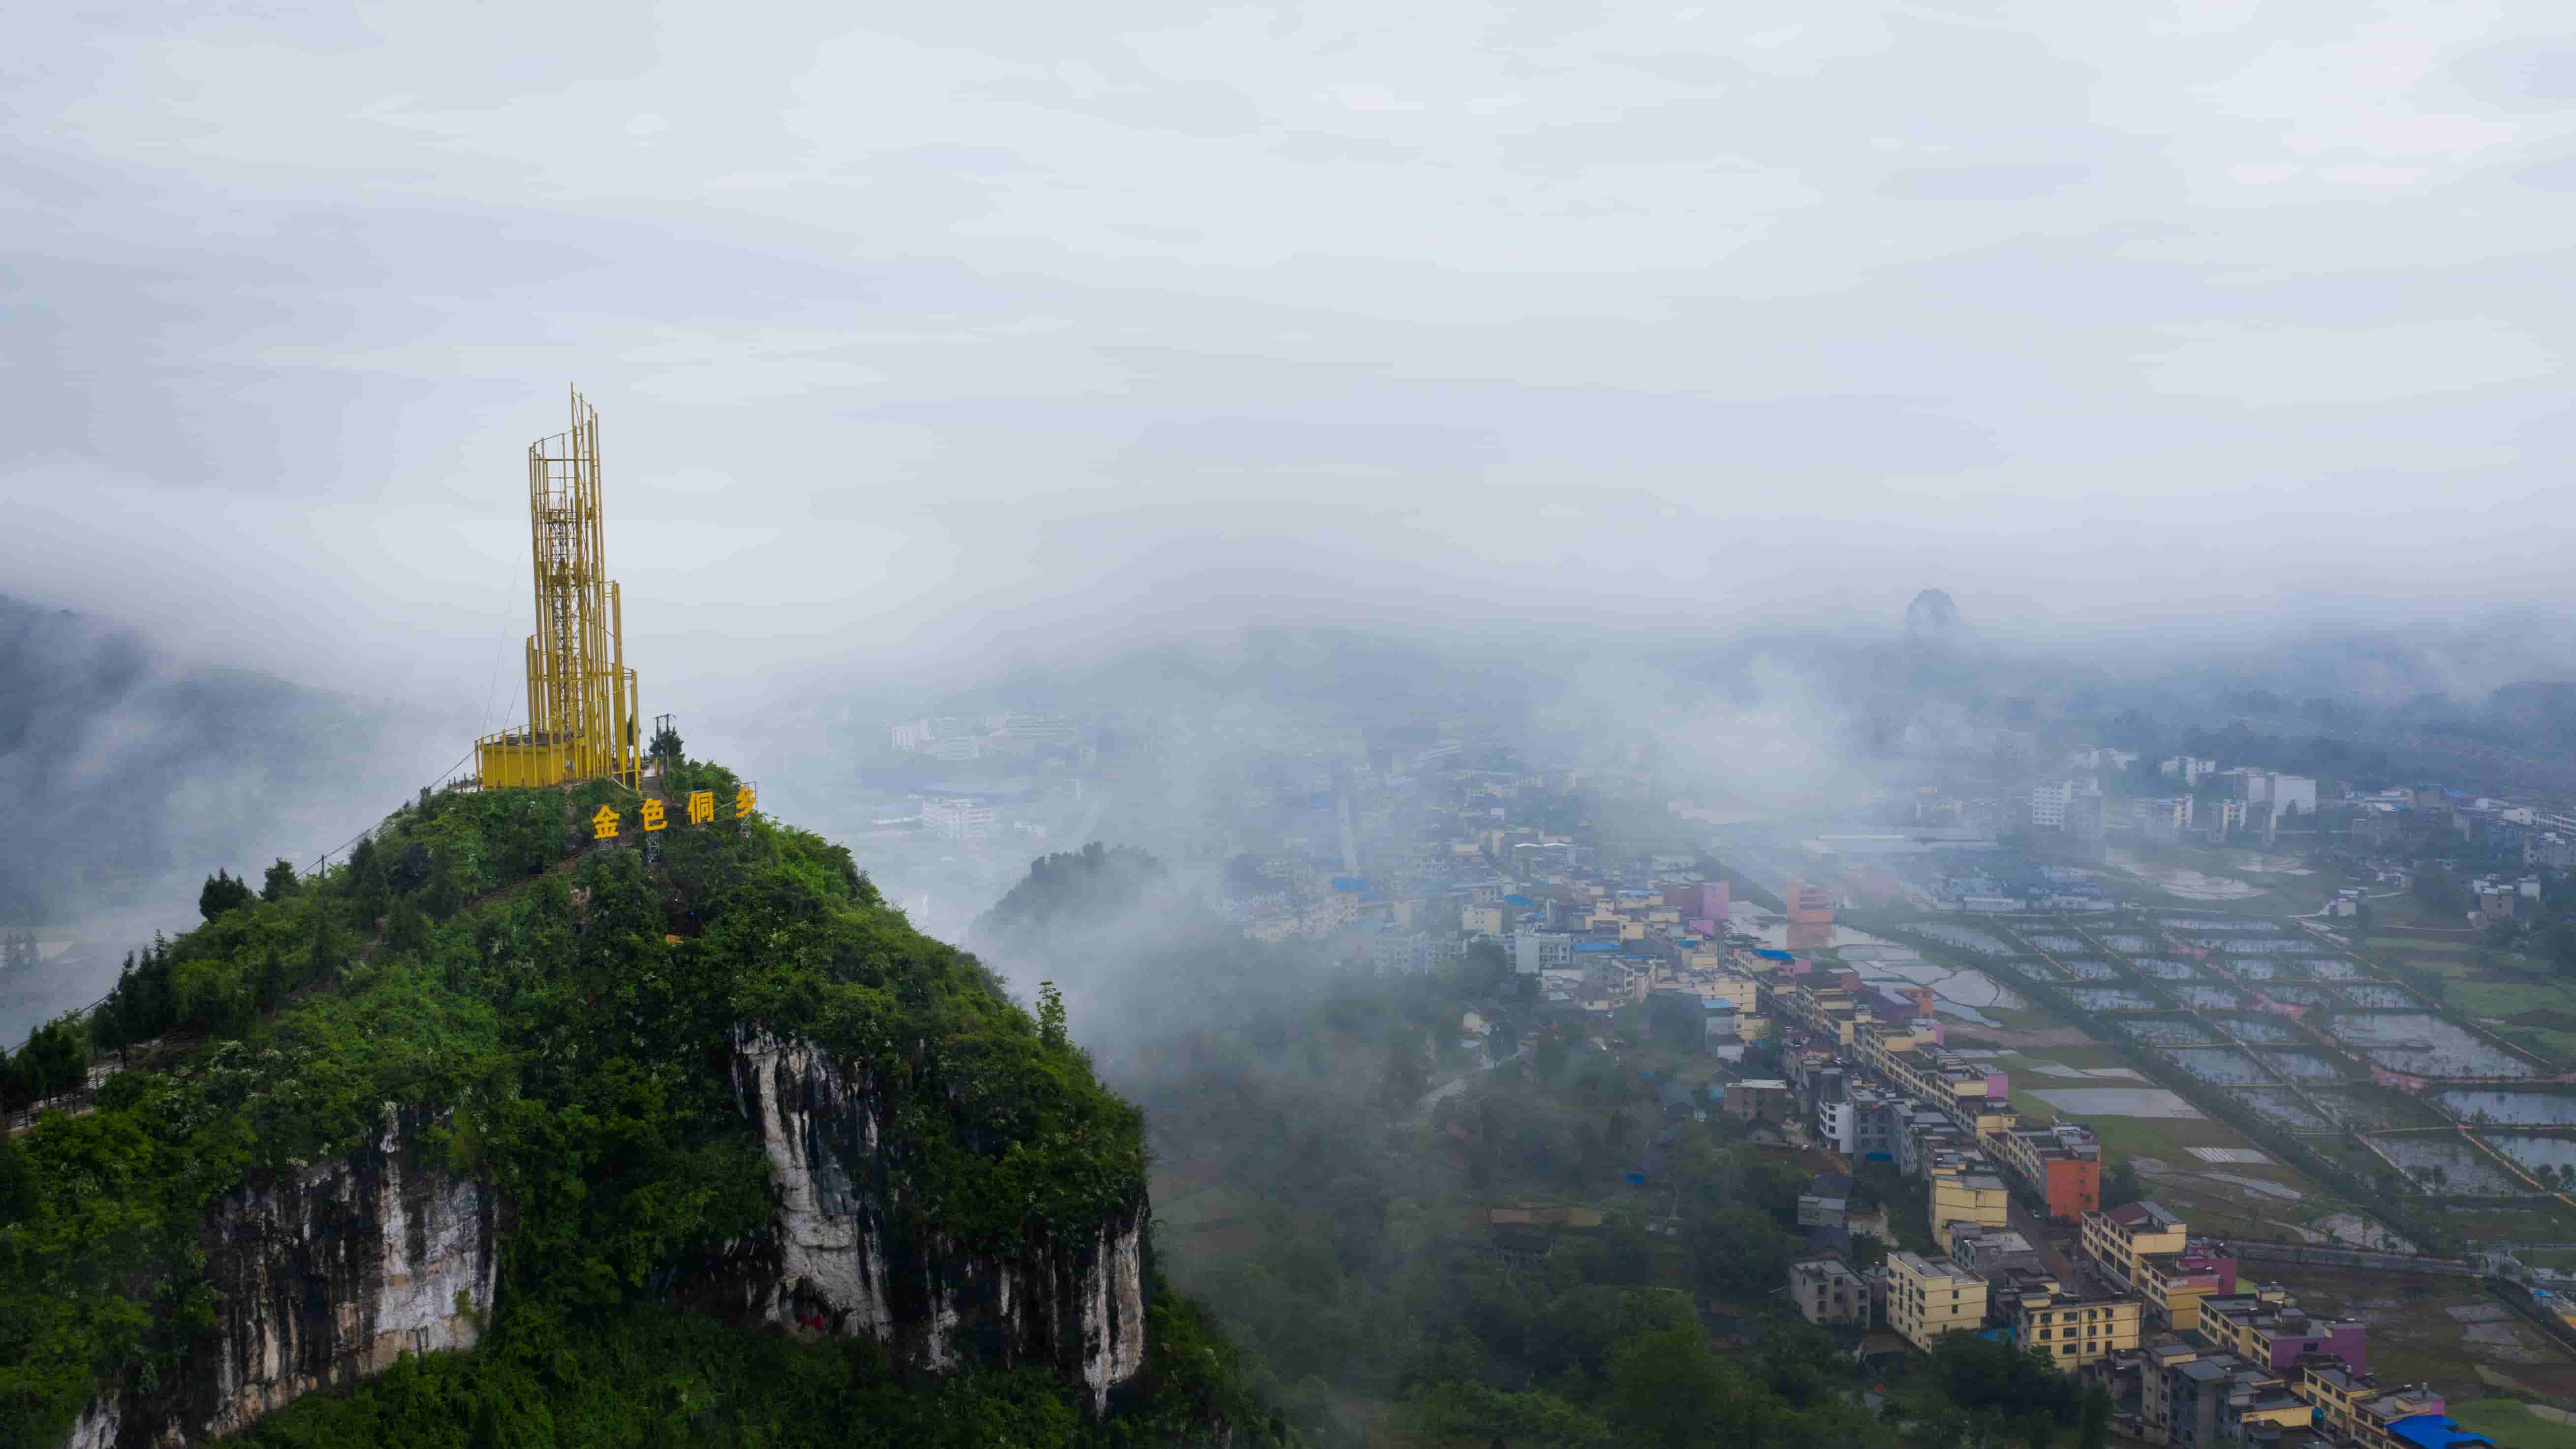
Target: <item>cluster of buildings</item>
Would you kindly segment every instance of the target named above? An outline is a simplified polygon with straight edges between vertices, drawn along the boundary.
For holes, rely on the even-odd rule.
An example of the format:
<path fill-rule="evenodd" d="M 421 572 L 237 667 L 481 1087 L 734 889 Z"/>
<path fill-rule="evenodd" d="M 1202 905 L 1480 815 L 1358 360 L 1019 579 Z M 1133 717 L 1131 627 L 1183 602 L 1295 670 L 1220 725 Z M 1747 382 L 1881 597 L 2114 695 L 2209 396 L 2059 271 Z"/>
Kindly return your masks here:
<path fill-rule="evenodd" d="M 1808 1322 L 1888 1329 L 1922 1352 L 1952 1333 L 1980 1333 L 2044 1353 L 2065 1372 L 2102 1379 L 2150 1444 L 2354 1447 L 2361 1449 L 2467 1449 L 2492 1442 L 2458 1428 L 2439 1397 L 2418 1384 L 2384 1384 L 2369 1373 L 2365 1327 L 2306 1314 L 2278 1285 L 2240 1285 L 2237 1255 L 2153 1201 L 2100 1207 L 2100 1144 L 2076 1123 L 2024 1126 L 2010 1103 L 2007 1076 L 1949 1050 L 1925 1000 L 1867 987 L 1855 972 L 1790 962 L 1759 973 L 1761 1005 L 1783 1033 L 1782 1078 L 1728 1083 L 1724 1108 L 1740 1118 L 1766 1117 L 1859 1163 L 1890 1162 L 1923 1200 L 1938 1252 L 1890 1251 L 1881 1266 L 1856 1268 L 1834 1211 L 1839 1183 L 1820 1176 L 1799 1208 L 1820 1249 L 1792 1263 L 1787 1292 Z M 2070 1249 L 2031 1238 L 2050 1224 L 2075 1227 Z M 2030 1209 L 2016 1228 L 2015 1201 Z"/>
<path fill-rule="evenodd" d="M 2065 1372 L 2104 1383 L 2139 1437 L 2155 1445 L 2194 1446 L 2234 1444 L 2296 1449 L 2470 1449 L 2494 1443 L 2449 1419 L 2444 1399 L 2421 1383 L 2384 1382 L 2369 1371 L 2366 1326 L 2307 1313 L 2277 1284 L 2239 1284 L 2237 1259 L 2225 1245 L 2192 1236 L 2186 1223 L 2151 1201 L 2085 1213 L 2078 1257 L 2061 1273 L 2017 1231 L 1961 1221 L 1948 1225 L 1949 1251 L 1936 1257 L 1892 1251 L 1881 1269 L 1857 1272 L 1840 1253 L 1815 1254 L 1791 1265 L 1789 1292 L 1810 1323 L 1884 1326 L 1926 1351 L 1948 1333 L 1980 1333 L 2047 1354 Z"/>

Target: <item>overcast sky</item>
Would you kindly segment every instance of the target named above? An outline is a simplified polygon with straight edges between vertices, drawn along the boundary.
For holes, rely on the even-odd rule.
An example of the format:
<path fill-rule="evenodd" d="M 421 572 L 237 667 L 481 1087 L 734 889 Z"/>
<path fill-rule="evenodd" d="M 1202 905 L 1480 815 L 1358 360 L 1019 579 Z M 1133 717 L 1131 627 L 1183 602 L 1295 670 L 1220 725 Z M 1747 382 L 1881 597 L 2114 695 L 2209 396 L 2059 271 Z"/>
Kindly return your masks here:
<path fill-rule="evenodd" d="M 2576 8 L 2560 4 L 1327 4 L 1249 8 L 1113 3 L 864 7 L 623 4 L 21 6 L 0 25 L 1 591 L 134 617 L 310 680 L 354 657 L 371 688 L 478 693 L 527 627 L 523 452 L 579 382 L 603 416 L 611 558 L 649 695 L 814 656 L 1042 646 L 1258 616 L 1896 617 L 1918 587 L 1944 584 L 1976 620 L 2100 621 L 2379 601 L 2567 599 L 2576 179 Z"/>

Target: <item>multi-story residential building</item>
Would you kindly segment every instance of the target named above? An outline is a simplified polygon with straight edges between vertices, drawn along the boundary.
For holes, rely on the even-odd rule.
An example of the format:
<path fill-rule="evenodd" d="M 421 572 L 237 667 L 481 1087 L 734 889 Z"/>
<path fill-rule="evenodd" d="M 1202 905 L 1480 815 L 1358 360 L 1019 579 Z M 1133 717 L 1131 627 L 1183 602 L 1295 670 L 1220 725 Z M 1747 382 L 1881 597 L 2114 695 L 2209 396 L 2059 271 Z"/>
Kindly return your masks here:
<path fill-rule="evenodd" d="M 1519 975 L 1538 975 L 1551 968 L 1565 968 L 1571 964 L 1573 938 L 1565 933 L 1519 930 L 1513 936 L 1515 973 Z"/>
<path fill-rule="evenodd" d="M 2101 1273 L 2117 1285 L 2134 1291 L 2141 1272 L 2140 1260 L 2155 1254 L 2180 1254 L 2189 1242 L 2186 1224 L 2162 1206 L 2149 1200 L 2085 1214 L 2080 1240 L 2081 1251 Z"/>
<path fill-rule="evenodd" d="M 2295 1366 L 2303 1355 L 2329 1354 L 2341 1359 L 2354 1376 L 2367 1371 L 2367 1333 L 2364 1325 L 2356 1321 L 2316 1318 L 2284 1298 L 2268 1299 L 2248 1294 L 2203 1300 L 2199 1317 L 2199 1332 L 2219 1348 L 2282 1373 Z"/>
<path fill-rule="evenodd" d="M 2065 826 L 2068 803 L 2075 793 L 2075 787 L 2071 781 L 2057 780 L 2032 788 L 2028 798 L 2028 813 L 2031 826 L 2036 829 L 2062 830 Z"/>
<path fill-rule="evenodd" d="M 1895 1141 L 1898 1100 L 1867 1085 L 1849 1085 L 1843 1100 L 1818 1103 L 1817 1118 L 1820 1134 L 1834 1149 L 1857 1161 L 1894 1161 L 1896 1153 Z"/>
<path fill-rule="evenodd" d="M 2078 1124 L 2061 1123 L 2048 1127 L 2011 1127 L 1987 1139 L 1999 1161 L 2043 1197 L 2051 1218 L 2076 1222 L 2099 1207 L 2101 1162 L 2096 1135 Z"/>
<path fill-rule="evenodd" d="M 1842 1228 L 1848 1225 L 1854 1181 L 1847 1175 L 1835 1171 L 1815 1174 L 1798 1199 L 1796 1213 L 1797 1226 Z"/>
<path fill-rule="evenodd" d="M 2183 1252 L 2175 1254 L 2150 1254 L 2139 1259 L 2136 1279 L 2131 1286 L 2149 1307 L 2154 1318 L 2177 1332 L 2198 1329 L 2203 1307 L 2211 1298 L 2237 1294 L 2237 1260 L 2225 1246 L 2206 1239 L 2189 1239 Z"/>
<path fill-rule="evenodd" d="M 2135 1297 L 2086 1297 L 2062 1293 L 2023 1296 L 2011 1309 L 2015 1342 L 2050 1354 L 2062 1371 L 2072 1372 L 2097 1362 L 2114 1350 L 2134 1349 L 2140 1346 L 2141 1305 Z"/>
<path fill-rule="evenodd" d="M 975 841 L 989 838 L 998 818 L 996 808 L 968 798 L 925 800 L 922 807 L 923 824 L 931 833 L 943 839 L 955 841 Z"/>
<path fill-rule="evenodd" d="M 1794 1261 L 1790 1268 L 1791 1295 L 1801 1315 L 1811 1324 L 1853 1324 L 1865 1327 L 1871 1322 L 1869 1284 L 1837 1255 L 1822 1255 Z"/>
<path fill-rule="evenodd" d="M 2320 1428 L 2339 1441 L 2365 1449 L 2466 1449 L 2495 1442 L 2461 1428 L 2447 1416 L 2446 1400 L 2421 1382 L 2383 1388 L 2374 1377 L 2358 1372 L 2332 1358 L 2310 1358 L 2293 1367 L 2288 1376 L 2289 1387 Z"/>
<path fill-rule="evenodd" d="M 1889 1254 L 1887 1261 L 1887 1318 L 1889 1325 L 1915 1347 L 1928 1352 L 1940 1338 L 1954 1332 L 1975 1331 L 1982 1326 L 1988 1309 L 1989 1285 L 1947 1257 L 1926 1259 L 1907 1250 Z"/>
<path fill-rule="evenodd" d="M 1795 1111 L 1795 1098 L 1786 1079 L 1744 1079 L 1728 1082 L 1725 1087 L 1724 1108 L 1729 1115 L 1745 1121 L 1758 1116 L 1774 1121 L 1787 1121 Z"/>
<path fill-rule="evenodd" d="M 1956 1224 L 1970 1224 L 1991 1228 L 2008 1227 L 2010 1196 L 2003 1179 L 1992 1172 L 1990 1163 L 1981 1155 L 1945 1152 L 1932 1159 L 1926 1171 L 1929 1220 L 1935 1237 L 1948 1247 Z"/>

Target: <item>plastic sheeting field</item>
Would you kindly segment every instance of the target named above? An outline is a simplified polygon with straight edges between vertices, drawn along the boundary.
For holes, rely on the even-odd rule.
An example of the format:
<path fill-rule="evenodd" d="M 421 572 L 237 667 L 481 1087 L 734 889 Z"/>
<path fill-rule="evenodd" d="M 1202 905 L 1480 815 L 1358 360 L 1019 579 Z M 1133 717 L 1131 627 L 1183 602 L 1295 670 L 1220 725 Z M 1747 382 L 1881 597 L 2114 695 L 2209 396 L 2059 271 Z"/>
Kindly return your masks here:
<path fill-rule="evenodd" d="M 2091 981 L 2103 981 L 2117 979 L 2120 973 L 2109 963 L 2098 959 L 2065 957 L 2059 959 L 2058 964 L 2068 973 L 2080 979 Z"/>
<path fill-rule="evenodd" d="M 2200 1022 L 2184 1017 L 2158 1016 L 2124 1019 L 2116 1024 L 2120 1029 L 2141 1040 L 2166 1045 L 2217 1045 L 2222 1040 L 2218 1035 Z"/>
<path fill-rule="evenodd" d="M 1916 928 L 1925 936 L 1957 949 L 1985 956 L 2003 956 L 2016 954 L 2015 948 L 1994 935 L 1977 929 L 1944 923 L 1932 923 Z"/>
<path fill-rule="evenodd" d="M 2186 962 L 2164 958 L 2136 957 L 2130 963 L 2139 973 L 2160 979 L 2178 981 L 2206 978 L 2206 973 Z"/>
<path fill-rule="evenodd" d="M 2149 940 L 2141 935 L 2124 933 L 2098 934 L 2096 938 L 2109 949 L 2126 954 L 2149 950 Z"/>
<path fill-rule="evenodd" d="M 2087 1010 L 2098 1011 L 2152 1010 L 2157 1004 L 2139 992 L 2128 988 L 2108 987 L 2075 987 L 2069 989 L 2068 995 Z"/>
<path fill-rule="evenodd" d="M 2030 934 L 2023 938 L 2036 950 L 2057 954 L 2083 951 L 2089 948 L 2082 940 L 2070 936 L 2054 934 Z"/>
<path fill-rule="evenodd" d="M 2201 983 L 2190 983 L 2175 988 L 2177 996 L 2187 1005 L 2202 1010 L 2234 1010 L 2246 1005 L 2245 996 L 2235 988 Z"/>
<path fill-rule="evenodd" d="M 2268 1045 L 2283 1045 L 2303 1040 L 2299 1034 L 2283 1022 L 2265 1016 L 2249 1014 L 2236 1014 L 2216 1017 L 2213 1023 L 2229 1035 L 2243 1042 Z"/>
<path fill-rule="evenodd" d="M 2355 983 L 2338 986 L 2333 993 L 2345 1003 L 2355 1007 L 2374 1009 L 2397 1008 L 2421 1008 L 2423 1003 L 2411 993 L 2399 987 L 2374 983 Z"/>

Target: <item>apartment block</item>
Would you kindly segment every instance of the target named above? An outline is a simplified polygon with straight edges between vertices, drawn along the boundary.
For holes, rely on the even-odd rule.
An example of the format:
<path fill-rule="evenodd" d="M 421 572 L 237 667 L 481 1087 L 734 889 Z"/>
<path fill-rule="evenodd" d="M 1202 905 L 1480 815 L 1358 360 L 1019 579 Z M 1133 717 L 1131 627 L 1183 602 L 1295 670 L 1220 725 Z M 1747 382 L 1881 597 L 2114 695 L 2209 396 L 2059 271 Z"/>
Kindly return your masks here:
<path fill-rule="evenodd" d="M 1794 1261 L 1790 1268 L 1791 1295 L 1801 1315 L 1811 1324 L 1851 1324 L 1867 1327 L 1871 1319 L 1869 1285 L 1839 1256 L 1824 1255 Z"/>
<path fill-rule="evenodd" d="M 2061 1123 L 2048 1127 L 2008 1127 L 1986 1139 L 1998 1160 L 2041 1195 L 2052 1218 L 2076 1222 L 2099 1207 L 2101 1161 L 2096 1135 L 2077 1124 Z"/>
<path fill-rule="evenodd" d="M 2142 1306 L 2137 1299 L 2128 1297 L 2083 1298 L 2065 1293 L 2024 1297 L 2011 1310 L 2016 1343 L 2048 1353 L 2063 1372 L 2091 1366 L 2113 1351 L 2139 1348 Z"/>
<path fill-rule="evenodd" d="M 2141 1272 L 2141 1260 L 2156 1254 L 2181 1254 L 2188 1244 L 2187 1224 L 2159 1204 L 2147 1201 L 2089 1213 L 2084 1216 L 2080 1241 L 2081 1251 L 2108 1279 L 2133 1291 Z"/>
<path fill-rule="evenodd" d="M 1929 1352 L 1938 1339 L 1954 1332 L 1978 1330 L 1982 1325 L 1988 1309 L 1989 1286 L 1948 1257 L 1926 1259 L 1911 1252 L 1890 1253 L 1887 1260 L 1887 1317 L 1890 1326 L 1916 1348 Z"/>

